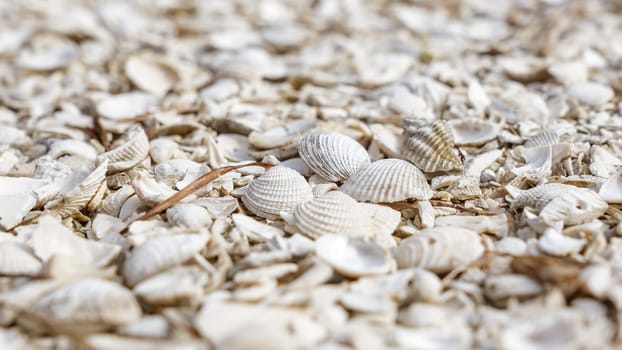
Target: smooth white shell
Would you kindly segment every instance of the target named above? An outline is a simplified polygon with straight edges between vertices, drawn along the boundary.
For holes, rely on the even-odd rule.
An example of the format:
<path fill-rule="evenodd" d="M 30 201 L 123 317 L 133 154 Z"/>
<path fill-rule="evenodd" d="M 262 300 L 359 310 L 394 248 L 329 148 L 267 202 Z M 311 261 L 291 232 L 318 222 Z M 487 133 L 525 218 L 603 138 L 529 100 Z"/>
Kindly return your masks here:
<path fill-rule="evenodd" d="M 393 260 L 385 250 L 375 243 L 359 238 L 345 236 L 345 235 L 334 234 L 322 236 L 316 241 L 315 246 L 316 254 L 332 266 L 338 272 L 346 276 L 355 277 L 380 274 L 388 272 L 394 264 Z"/>

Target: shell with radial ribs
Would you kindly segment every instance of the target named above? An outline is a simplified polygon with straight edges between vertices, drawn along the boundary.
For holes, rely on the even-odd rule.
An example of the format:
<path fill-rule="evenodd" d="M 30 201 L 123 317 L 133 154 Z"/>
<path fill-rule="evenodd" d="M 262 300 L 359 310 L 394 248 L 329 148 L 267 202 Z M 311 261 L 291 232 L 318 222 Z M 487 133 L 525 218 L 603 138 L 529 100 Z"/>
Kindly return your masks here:
<path fill-rule="evenodd" d="M 444 121 L 437 121 L 429 122 L 416 119 L 404 119 L 404 129 L 402 137 L 401 152 L 402 156 L 413 163 L 424 172 L 442 172 L 462 169 L 462 161 L 459 153 L 454 144 L 454 137 L 451 130 Z"/>
<path fill-rule="evenodd" d="M 446 273 L 456 268 L 467 264 L 477 259 L 484 253 L 485 249 L 478 234 L 476 232 L 466 229 L 454 227 L 442 227 L 438 228 L 425 229 L 406 239 L 400 242 L 396 256 L 399 268 L 406 268 L 417 267 L 426 269 L 436 273 Z"/>
<path fill-rule="evenodd" d="M 56 289 L 34 302 L 27 311 L 28 314 L 34 315 L 37 319 L 44 320 L 45 324 L 60 332 L 82 333 L 105 330 L 139 320 L 141 313 L 141 309 L 131 291 L 117 283 L 95 278 L 87 278 Z"/>
<path fill-rule="evenodd" d="M 206 232 L 199 234 L 178 234 L 153 238 L 140 245 L 133 250 L 125 261 L 122 270 L 127 285 L 134 286 L 139 282 L 160 272 L 188 260 L 204 248 L 210 237 Z"/>
<path fill-rule="evenodd" d="M 556 183 L 546 183 L 527 190 L 519 190 L 510 186 L 506 186 L 510 193 L 514 198 L 511 205 L 511 209 L 519 209 L 525 207 L 532 208 L 539 212 L 540 217 L 550 222 L 556 221 L 560 221 L 568 225 L 572 225 L 587 222 L 599 217 L 607 210 L 608 206 L 597 193 L 589 189 L 576 187 L 571 185 Z"/>
<path fill-rule="evenodd" d="M 370 204 L 359 203 L 341 191 L 331 191 L 311 200 L 302 203 L 293 210 L 293 223 L 301 232 L 310 237 L 315 238 L 328 234 L 341 234 L 368 237 L 378 234 L 390 235 L 399 223 L 401 214 L 391 208 Z M 388 211 L 378 211 L 384 207 Z"/>
<path fill-rule="evenodd" d="M 310 133 L 298 141 L 298 151 L 300 156 L 307 165 L 316 173 L 327 180 L 337 182 L 345 181 L 358 171 L 366 166 L 370 163 L 370 158 L 365 148 L 352 138 L 338 133 Z"/>
<path fill-rule="evenodd" d="M 139 164 L 148 156 L 150 147 L 148 138 L 144 130 L 140 124 L 134 124 L 128 128 L 126 133 L 118 142 L 114 148 L 104 153 L 99 155 L 100 161 L 106 159 L 109 161 L 108 168 L 108 174 L 129 169 Z"/>
<path fill-rule="evenodd" d="M 408 199 L 427 200 L 431 198 L 433 193 L 423 173 L 416 167 L 410 163 L 399 159 L 385 159 L 374 162 L 353 176 L 341 186 L 341 191 L 349 195 L 358 201 L 380 203 L 386 203 L 403 201 Z"/>
<path fill-rule="evenodd" d="M 313 198 L 312 189 L 302 175 L 292 169 L 281 166 L 275 166 L 266 171 L 265 173 L 254 180 L 247 188 L 242 196 L 242 201 L 247 208 L 254 214 L 264 218 L 274 219 L 279 217 L 279 212 L 290 212 L 299 204 L 305 201 Z"/>

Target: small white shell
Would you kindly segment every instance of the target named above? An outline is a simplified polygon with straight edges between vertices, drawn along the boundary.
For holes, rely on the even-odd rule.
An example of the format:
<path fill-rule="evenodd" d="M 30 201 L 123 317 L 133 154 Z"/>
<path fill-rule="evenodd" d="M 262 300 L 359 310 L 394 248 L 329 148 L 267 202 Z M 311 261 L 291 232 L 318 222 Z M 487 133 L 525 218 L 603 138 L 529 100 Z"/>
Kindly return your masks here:
<path fill-rule="evenodd" d="M 42 265 L 40 261 L 29 251 L 28 247 L 16 242 L 0 242 L 0 275 L 7 276 L 32 276 L 37 274 L 40 272 Z"/>
<path fill-rule="evenodd" d="M 436 273 L 445 273 L 463 265 L 470 263 L 480 257 L 484 252 L 484 247 L 479 236 L 476 232 L 462 228 L 450 227 L 443 227 L 423 230 L 412 236 L 400 242 L 396 256 L 397 261 L 400 268 L 415 267 L 419 267 L 424 268 Z"/>
<path fill-rule="evenodd" d="M 602 185 L 599 191 L 599 195 L 605 202 L 610 203 L 622 203 L 622 169 L 608 178 L 606 182 Z"/>
<path fill-rule="evenodd" d="M 435 121 L 431 123 L 417 119 L 404 119 L 404 129 L 402 137 L 401 152 L 403 157 L 411 162 L 424 172 L 436 172 L 457 170 L 462 168 L 462 162 L 458 152 L 455 148 L 453 132 L 444 121 Z"/>
<path fill-rule="evenodd" d="M 467 119 L 459 119 L 450 121 L 449 124 L 454 136 L 456 145 L 472 145 L 474 146 L 481 145 L 497 137 L 500 128 L 498 124 L 475 118 L 469 118 Z"/>
<path fill-rule="evenodd" d="M 571 85 L 566 88 L 566 93 L 580 102 L 593 107 L 598 107 L 605 104 L 614 97 L 614 92 L 612 88 L 608 86 L 593 82 L 588 82 Z"/>
<path fill-rule="evenodd" d="M 413 165 L 403 160 L 397 159 L 385 159 L 374 162 L 353 176 L 341 186 L 341 190 L 355 199 L 359 201 L 380 203 L 389 202 L 397 202 L 409 199 L 426 200 L 430 199 L 433 194 L 422 172 Z"/>
<path fill-rule="evenodd" d="M 337 271 L 345 276 L 352 277 L 381 274 L 388 272 L 393 268 L 394 261 L 385 250 L 373 242 L 367 241 L 361 238 L 351 237 L 343 235 L 334 234 L 332 235 L 325 235 L 316 240 L 315 245 L 316 254 L 332 266 Z"/>
<path fill-rule="evenodd" d="M 254 131 L 249 134 L 248 139 L 250 145 L 259 149 L 270 149 L 285 146 L 297 141 L 301 136 L 315 125 L 315 121 L 302 119 L 303 120 L 297 120 L 284 125 L 273 128 L 264 132 L 258 132 Z"/>
<path fill-rule="evenodd" d="M 133 92 L 129 93 L 110 96 L 99 102 L 96 107 L 97 113 L 105 118 L 115 120 L 128 120 L 139 116 L 147 112 L 151 108 L 157 106 L 159 100 L 154 96 L 139 92 Z"/>
<path fill-rule="evenodd" d="M 499 237 L 506 237 L 510 232 L 511 227 L 510 222 L 510 218 L 505 214 L 498 214 L 500 215 L 486 216 L 479 215 L 475 216 L 457 215 L 443 216 L 436 219 L 436 227 L 459 227 L 475 231 L 475 232 L 493 234 Z"/>
<path fill-rule="evenodd" d="M 134 249 L 124 263 L 122 270 L 127 285 L 132 286 L 145 279 L 156 274 L 161 271 L 181 263 L 191 258 L 202 249 L 203 249 L 210 238 L 209 234 L 204 233 L 200 234 L 180 234 L 158 237 L 149 240 Z"/>
<path fill-rule="evenodd" d="M 205 208 L 195 204 L 189 203 L 178 203 L 166 211 L 166 214 L 168 222 L 173 225 L 180 225 L 194 229 L 209 228 L 212 222 L 211 216 Z"/>
<path fill-rule="evenodd" d="M 150 304 L 155 305 L 174 305 L 182 302 L 186 303 L 199 301 L 203 293 L 203 289 L 209 278 L 207 272 L 202 270 L 196 266 L 179 266 L 166 271 L 146 279 L 139 283 L 133 288 L 133 292 L 140 298 Z"/>
<path fill-rule="evenodd" d="M 311 188 L 305 179 L 296 171 L 286 167 L 280 166 L 275 166 L 268 170 L 249 185 L 242 196 L 242 201 L 247 208 L 256 215 L 266 218 L 274 219 L 279 217 L 279 212 L 290 212 L 300 203 L 313 198 L 313 194 Z"/>
<path fill-rule="evenodd" d="M 141 309 L 131 292 L 119 284 L 104 280 L 92 278 L 87 278 L 55 290 L 39 299 L 27 311 L 46 321 L 46 324 L 57 330 L 72 333 L 89 332 L 95 330 L 102 330 L 136 321 L 141 317 Z"/>
<path fill-rule="evenodd" d="M 145 159 L 149 153 L 149 141 L 147 136 L 140 124 L 134 124 L 128 128 L 127 132 L 120 140 L 117 146 L 105 153 L 99 155 L 100 160 L 108 159 L 109 163 L 108 168 L 108 173 L 112 173 L 129 169 L 137 165 Z"/>
<path fill-rule="evenodd" d="M 535 280 L 526 276 L 518 274 L 505 274 L 503 275 L 497 275 L 488 277 L 484 284 L 484 292 L 487 297 L 496 300 L 512 297 L 526 297 L 538 295 L 544 291 L 543 286 Z"/>
<path fill-rule="evenodd" d="M 149 57 L 145 55 L 133 55 L 125 63 L 125 73 L 132 83 L 142 90 L 158 96 L 164 96 L 174 85 L 177 80 L 176 72 L 161 61 L 154 57 Z"/>
<path fill-rule="evenodd" d="M 370 159 L 366 150 L 355 140 L 347 136 L 336 133 L 310 133 L 302 138 L 298 143 L 298 151 L 302 159 L 313 171 L 327 180 L 337 182 L 341 182 L 346 180 L 370 163 Z"/>

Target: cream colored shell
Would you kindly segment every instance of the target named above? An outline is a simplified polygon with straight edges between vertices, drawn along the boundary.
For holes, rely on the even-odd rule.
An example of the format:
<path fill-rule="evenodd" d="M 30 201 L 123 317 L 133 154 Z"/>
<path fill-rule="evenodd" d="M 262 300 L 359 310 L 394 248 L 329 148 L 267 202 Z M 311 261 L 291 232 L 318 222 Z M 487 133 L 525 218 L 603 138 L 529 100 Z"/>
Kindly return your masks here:
<path fill-rule="evenodd" d="M 379 203 L 404 201 L 408 199 L 427 200 L 431 198 L 433 193 L 422 172 L 413 165 L 403 160 L 397 159 L 383 159 L 373 163 L 353 176 L 341 186 L 341 191 L 349 195 L 358 201 Z"/>
<path fill-rule="evenodd" d="M 130 126 L 125 134 L 114 148 L 105 153 L 98 155 L 102 162 L 105 158 L 109 161 L 108 168 L 108 173 L 112 173 L 129 169 L 137 165 L 141 162 L 148 156 L 150 147 L 148 137 L 140 124 L 135 124 Z"/>
<path fill-rule="evenodd" d="M 462 161 L 454 143 L 454 137 L 451 130 L 444 121 L 427 122 L 415 119 L 406 119 L 404 122 L 404 129 L 402 137 L 401 152 L 402 156 L 414 164 L 420 169 L 425 172 L 442 172 L 462 169 Z"/>

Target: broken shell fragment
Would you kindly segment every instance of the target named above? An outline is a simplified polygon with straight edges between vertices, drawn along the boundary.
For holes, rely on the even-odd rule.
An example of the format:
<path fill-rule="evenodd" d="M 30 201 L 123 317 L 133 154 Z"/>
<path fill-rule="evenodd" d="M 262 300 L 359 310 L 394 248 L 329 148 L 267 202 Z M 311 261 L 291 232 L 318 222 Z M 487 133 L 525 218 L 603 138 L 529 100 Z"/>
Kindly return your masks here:
<path fill-rule="evenodd" d="M 130 126 L 124 135 L 110 151 L 100 154 L 98 158 L 102 161 L 107 159 L 109 163 L 107 173 L 113 173 L 129 169 L 137 165 L 145 159 L 149 153 L 149 140 L 143 128 L 139 124 L 135 124 Z"/>

